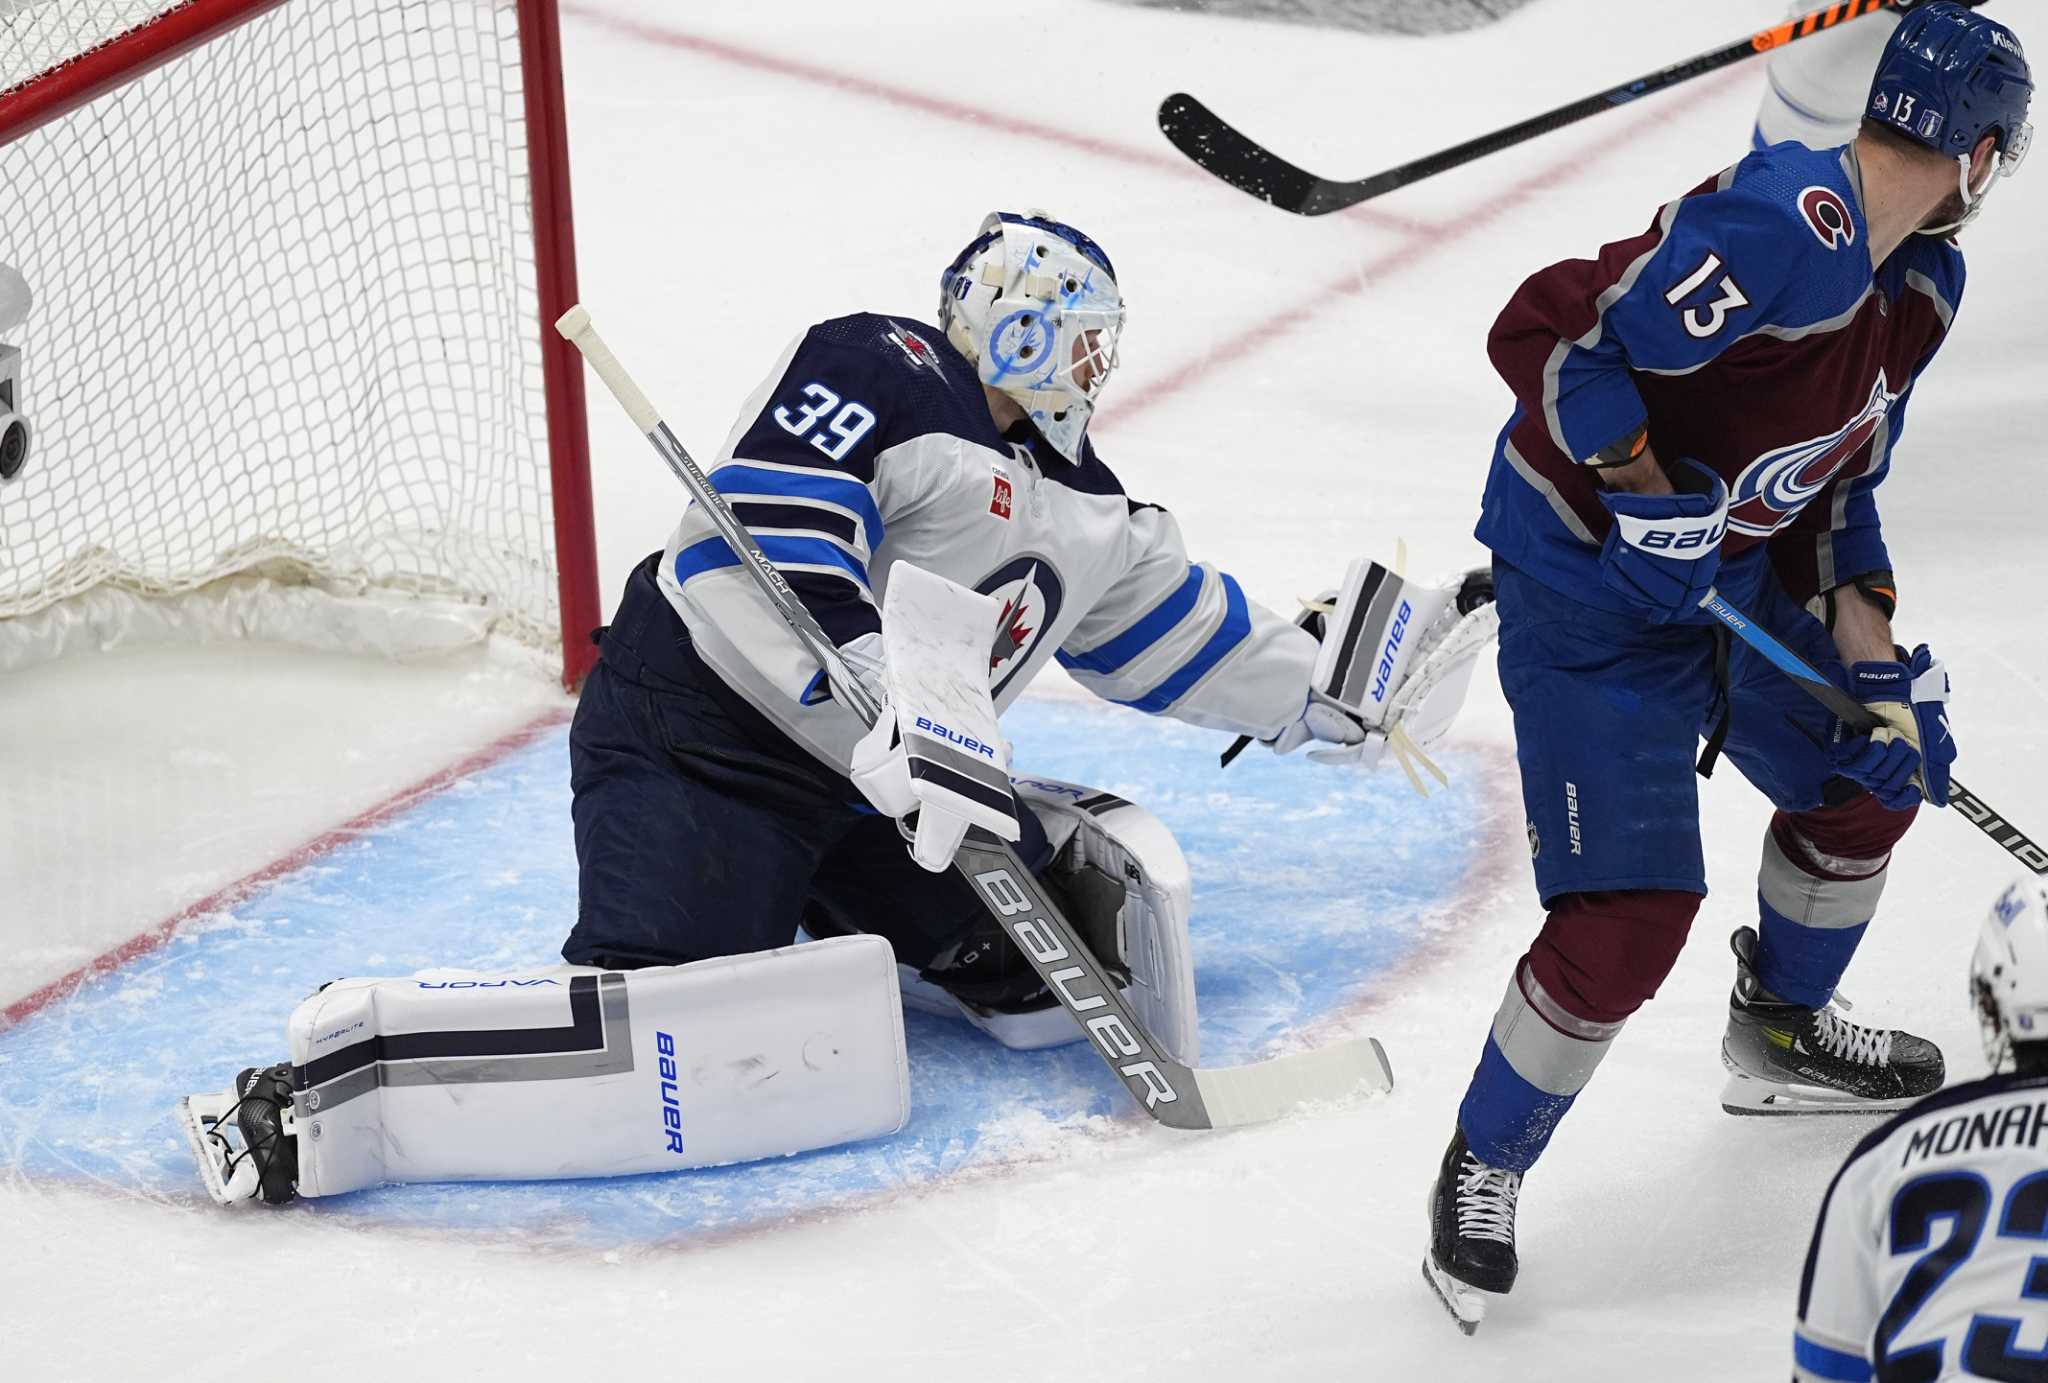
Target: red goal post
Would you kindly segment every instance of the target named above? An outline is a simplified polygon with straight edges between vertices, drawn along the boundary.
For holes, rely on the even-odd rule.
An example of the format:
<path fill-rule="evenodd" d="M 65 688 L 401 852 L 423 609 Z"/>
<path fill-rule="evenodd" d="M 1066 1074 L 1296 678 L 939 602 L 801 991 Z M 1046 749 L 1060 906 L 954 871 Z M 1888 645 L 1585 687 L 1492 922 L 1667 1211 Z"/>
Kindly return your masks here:
<path fill-rule="evenodd" d="M 555 654 L 572 688 L 595 659 L 587 635 L 600 619 L 581 362 L 549 326 L 577 297 L 556 0 L 0 0 L 0 266 L 20 273 L 34 299 L 23 323 L 0 322 L 0 365 L 18 347 L 16 407 L 35 437 L 22 473 L 0 489 L 0 668 L 163 629 L 409 651 L 491 633 Z"/>

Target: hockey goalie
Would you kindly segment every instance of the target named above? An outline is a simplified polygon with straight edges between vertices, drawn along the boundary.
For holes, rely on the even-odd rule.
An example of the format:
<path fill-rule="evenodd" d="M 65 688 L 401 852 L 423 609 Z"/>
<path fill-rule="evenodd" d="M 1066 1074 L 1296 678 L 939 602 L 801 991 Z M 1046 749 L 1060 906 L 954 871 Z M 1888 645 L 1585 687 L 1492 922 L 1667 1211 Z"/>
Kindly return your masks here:
<path fill-rule="evenodd" d="M 997 717 L 1055 657 L 1082 687 L 1117 703 L 1342 764 L 1370 763 L 1391 748 L 1414 775 L 1455 715 L 1494 622 L 1483 574 L 1430 588 L 1363 561 L 1299 624 L 1259 607 L 1229 575 L 1189 560 L 1171 515 L 1127 497 L 1085 433 L 1092 406 L 1114 367 L 1124 308 L 1108 258 L 1091 238 L 1047 216 L 995 213 L 941 274 L 939 326 L 868 313 L 817 324 L 798 337 L 745 408 L 709 479 L 838 654 L 812 657 L 699 504 L 629 580 L 569 734 L 580 909 L 560 966 L 495 976 L 448 973 L 330 983 L 291 1016 L 288 1062 L 244 1072 L 224 1094 L 185 1101 L 185 1127 L 216 1200 L 331 1195 L 386 1181 L 588 1177 L 724 1164 L 887 1135 L 909 1112 L 901 1004 L 957 1014 L 1015 1048 L 1078 1040 L 1081 1029 L 950 862 L 969 827 L 1012 842 L 1165 1052 L 1192 1065 L 1197 1034 L 1187 866 L 1167 829 L 1143 808 L 1090 788 L 1014 775 Z M 884 708 L 870 728 L 851 710 L 856 701 Z M 861 686 L 837 686 L 821 659 Z"/>

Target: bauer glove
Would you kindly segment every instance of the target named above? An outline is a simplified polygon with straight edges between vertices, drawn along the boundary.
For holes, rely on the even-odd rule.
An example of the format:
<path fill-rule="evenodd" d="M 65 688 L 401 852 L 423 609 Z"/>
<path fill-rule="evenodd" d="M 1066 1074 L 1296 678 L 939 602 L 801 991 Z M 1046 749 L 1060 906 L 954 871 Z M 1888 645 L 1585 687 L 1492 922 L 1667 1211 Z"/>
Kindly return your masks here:
<path fill-rule="evenodd" d="M 1652 496 L 1602 489 L 1597 497 L 1615 518 L 1599 556 L 1603 585 L 1645 611 L 1654 623 L 1681 622 L 1694 615 L 1716 580 L 1728 509 L 1727 489 L 1720 477 L 1690 458 L 1681 458 L 1670 466 L 1672 484 L 1694 492 Z"/>
<path fill-rule="evenodd" d="M 1882 806 L 1895 811 L 1909 810 L 1923 797 L 1938 808 L 1949 804 L 1950 772 L 1957 750 L 1949 727 L 1946 706 L 1950 686 L 1944 665 L 1922 644 L 1900 662 L 1857 662 L 1846 671 L 1844 687 L 1883 723 L 1862 736 L 1837 721 L 1833 754 L 1837 773 L 1870 790 Z"/>

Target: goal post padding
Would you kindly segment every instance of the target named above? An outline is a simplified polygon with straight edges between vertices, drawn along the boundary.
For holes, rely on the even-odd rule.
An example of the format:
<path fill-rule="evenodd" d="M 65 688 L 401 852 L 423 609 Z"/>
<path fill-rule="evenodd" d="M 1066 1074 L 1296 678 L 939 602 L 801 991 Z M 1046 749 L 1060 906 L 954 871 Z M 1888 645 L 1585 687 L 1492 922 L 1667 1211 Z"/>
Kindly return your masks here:
<path fill-rule="evenodd" d="M 25 325 L 0 340 L 22 348 L 20 411 L 34 427 L 35 447 L 21 476 L 0 489 L 0 666 L 38 656 L 37 632 L 94 625 L 123 600 L 247 603 L 264 589 L 300 588 L 260 628 L 274 638 L 313 592 L 353 603 L 347 618 L 318 621 L 326 632 L 356 628 L 380 604 L 416 625 L 422 603 L 557 657 L 571 686 L 588 669 L 599 610 L 580 361 L 547 326 L 577 298 L 556 0 L 95 0 L 0 0 L 0 161 L 8 203 L 0 260 L 24 274 L 35 300 Z M 144 618 L 137 627 L 228 628 L 237 620 Z M 50 616 L 92 593 L 91 620 Z M 428 617 L 437 640 L 455 626 Z"/>

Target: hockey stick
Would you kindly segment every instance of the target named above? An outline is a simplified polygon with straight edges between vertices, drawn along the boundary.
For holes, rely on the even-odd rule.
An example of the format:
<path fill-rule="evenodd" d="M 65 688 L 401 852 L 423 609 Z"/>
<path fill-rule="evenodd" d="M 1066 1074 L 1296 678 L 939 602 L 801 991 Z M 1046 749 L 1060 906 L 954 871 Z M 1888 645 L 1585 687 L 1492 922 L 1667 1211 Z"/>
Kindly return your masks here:
<path fill-rule="evenodd" d="M 1198 165 L 1225 182 L 1288 212 L 1313 217 L 1337 211 L 1743 60 L 1881 10 L 1901 7 L 1902 0 L 1844 0 L 1753 34 L 1738 41 L 1439 152 L 1356 181 L 1336 182 L 1318 177 L 1278 157 L 1228 124 L 1193 96 L 1181 92 L 1168 96 L 1159 107 L 1158 124 L 1170 142 Z M 1970 8 L 1985 0 L 1959 0 Z"/>
<path fill-rule="evenodd" d="M 1863 704 L 1842 690 L 1712 589 L 1700 605 L 1851 728 L 1866 733 L 1881 723 Z M 1949 806 L 1995 841 L 2036 875 L 2048 875 L 2048 852 L 1988 806 L 1983 800 L 1951 776 Z"/>
<path fill-rule="evenodd" d="M 1314 1050 L 1231 1068 L 1192 1068 L 1171 1059 L 1131 1010 L 1115 984 L 1052 899 L 1008 844 L 977 828 L 971 830 L 953 858 L 955 866 L 1138 1102 L 1160 1123 L 1180 1129 L 1219 1128 L 1271 1120 L 1308 1101 L 1336 1099 L 1363 1087 L 1391 1090 L 1392 1071 L 1376 1038 L 1349 1039 Z M 557 331 L 575 345 L 694 498 L 788 626 L 865 724 L 873 726 L 883 709 L 849 671 L 830 639 L 599 336 L 586 310 L 578 304 L 557 320 Z"/>

